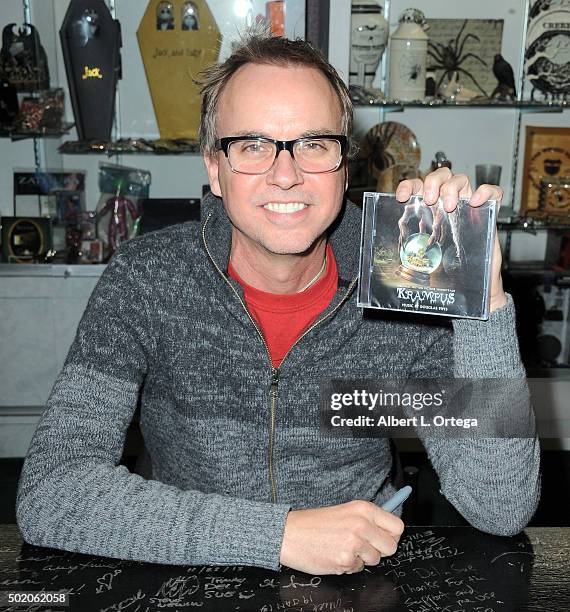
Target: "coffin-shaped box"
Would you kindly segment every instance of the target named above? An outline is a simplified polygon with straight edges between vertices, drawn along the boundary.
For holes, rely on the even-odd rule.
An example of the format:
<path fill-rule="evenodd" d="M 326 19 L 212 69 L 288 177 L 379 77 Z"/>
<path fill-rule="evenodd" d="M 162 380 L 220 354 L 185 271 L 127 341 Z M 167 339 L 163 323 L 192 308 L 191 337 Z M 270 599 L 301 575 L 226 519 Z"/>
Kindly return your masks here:
<path fill-rule="evenodd" d="M 60 31 L 60 36 L 77 132 L 80 140 L 110 140 L 114 116 L 116 86 L 120 73 L 120 56 L 121 38 L 119 22 L 113 18 L 104 0 L 71 0 Z"/>
<path fill-rule="evenodd" d="M 150 0 L 137 32 L 139 46 L 144 64 L 161 138 L 178 138 L 197 139 L 198 135 L 201 102 L 199 88 L 194 82 L 202 70 L 217 61 L 221 42 L 220 31 L 205 0 Z"/>

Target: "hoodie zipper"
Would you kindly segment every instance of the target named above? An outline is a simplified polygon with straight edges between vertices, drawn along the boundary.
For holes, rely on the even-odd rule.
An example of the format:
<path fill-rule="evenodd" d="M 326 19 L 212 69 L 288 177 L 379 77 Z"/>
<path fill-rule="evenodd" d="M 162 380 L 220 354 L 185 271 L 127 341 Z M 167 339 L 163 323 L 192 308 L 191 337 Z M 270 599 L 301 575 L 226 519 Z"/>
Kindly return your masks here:
<path fill-rule="evenodd" d="M 271 378 L 269 404 L 270 408 L 270 424 L 268 452 L 268 468 L 271 502 L 277 503 L 276 487 L 273 466 L 273 456 L 275 433 L 275 427 L 278 395 L 279 369 L 273 367 L 270 351 L 267 343 L 258 325 L 247 309 L 245 302 L 216 263 L 210 252 L 206 240 L 205 234 L 206 226 L 210 219 L 213 213 L 211 211 L 202 227 L 202 238 L 208 257 L 220 275 L 228 285 L 236 296 L 253 325 L 265 347 L 271 370 Z M 314 322 L 294 343 L 285 354 L 281 362 L 281 366 L 292 350 L 307 334 L 337 311 L 349 297 L 359 277 L 355 277 L 351 282 L 344 297 L 328 314 Z"/>

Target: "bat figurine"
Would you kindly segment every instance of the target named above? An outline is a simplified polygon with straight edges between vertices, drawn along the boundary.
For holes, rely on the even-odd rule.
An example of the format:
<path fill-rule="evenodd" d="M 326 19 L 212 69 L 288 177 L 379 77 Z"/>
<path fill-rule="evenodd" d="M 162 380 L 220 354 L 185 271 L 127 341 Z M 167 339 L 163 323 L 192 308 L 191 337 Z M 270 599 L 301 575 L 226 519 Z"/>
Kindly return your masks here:
<path fill-rule="evenodd" d="M 15 22 L 5 26 L 2 33 L 2 47 L 0 51 L 0 78 L 6 79 L 19 91 L 35 91 L 49 88 L 49 74 L 47 58 L 44 48 L 41 44 L 39 34 L 33 25 L 26 23 L 17 28 Z"/>

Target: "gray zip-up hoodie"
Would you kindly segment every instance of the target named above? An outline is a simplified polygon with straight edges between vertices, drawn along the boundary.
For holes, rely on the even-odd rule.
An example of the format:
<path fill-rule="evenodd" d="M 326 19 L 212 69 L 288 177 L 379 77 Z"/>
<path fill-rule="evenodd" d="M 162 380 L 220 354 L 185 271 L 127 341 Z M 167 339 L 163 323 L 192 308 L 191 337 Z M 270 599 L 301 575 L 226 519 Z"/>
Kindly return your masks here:
<path fill-rule="evenodd" d="M 220 199 L 210 195 L 203 202 L 202 224 L 185 223 L 129 241 L 111 261 L 92 294 L 64 366 L 56 382 L 29 449 L 18 490 L 17 519 L 24 538 L 29 543 L 85 553 L 168 564 L 242 564 L 277 569 L 286 517 L 290 509 L 325 506 L 362 498 L 381 503 L 395 491 L 389 480 L 392 459 L 388 440 L 329 437 L 319 431 L 319 380 L 328 378 L 483 377 L 524 377 L 515 334 L 513 303 L 493 313 L 489 321 L 454 320 L 452 326 L 437 324 L 429 316 L 421 323 L 366 316 L 355 306 L 361 210 L 348 202 L 329 235 L 338 266 L 339 288 L 331 303 L 291 349 L 277 371 L 272 368 L 265 343 L 245 307 L 241 287 L 226 275 L 232 229 Z M 519 439 L 423 440 L 440 480 L 442 492 L 470 523 L 483 531 L 512 535 L 528 524 L 539 498 L 539 446 L 535 438 Z M 152 462 L 153 479 L 145 479 L 117 465 L 140 393 L 142 433 Z M 527 419 L 530 408 L 524 401 L 517 409 Z"/>

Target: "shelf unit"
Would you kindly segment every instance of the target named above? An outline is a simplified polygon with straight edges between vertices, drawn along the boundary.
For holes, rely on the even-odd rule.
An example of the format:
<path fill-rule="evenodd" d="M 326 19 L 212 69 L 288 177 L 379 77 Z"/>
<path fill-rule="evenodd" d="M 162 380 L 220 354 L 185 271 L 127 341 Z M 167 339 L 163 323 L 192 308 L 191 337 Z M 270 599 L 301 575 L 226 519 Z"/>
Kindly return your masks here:
<path fill-rule="evenodd" d="M 467 101 L 445 100 L 433 97 L 415 101 L 402 101 L 385 98 L 375 99 L 372 92 L 367 100 L 364 89 L 364 98 L 359 101 L 355 91 L 353 102 L 357 113 L 360 109 L 373 109 L 378 111 L 380 122 L 387 121 L 386 113 L 404 112 L 408 109 L 431 111 L 455 109 L 455 111 L 476 109 L 484 112 L 489 110 L 515 114 L 512 135 L 512 147 L 510 197 L 502 204 L 513 209 L 518 208 L 516 200 L 516 190 L 522 167 L 519 151 L 521 143 L 522 117 L 527 114 L 536 113 L 561 114 L 570 108 L 570 102 L 553 102 L 529 100 L 523 98 L 524 92 L 524 59 L 529 17 L 532 0 L 524 0 L 523 29 L 520 35 L 520 52 L 518 70 L 515 74 L 517 86 L 517 99 L 512 101 L 471 100 Z M 380 74 L 379 78 L 381 92 L 389 92 L 389 47 L 384 54 L 379 68 Z M 498 228 L 506 233 L 503 257 L 505 262 L 509 262 L 512 239 L 511 231 L 516 228 L 503 224 Z M 397 0 L 384 0 L 384 15 L 392 27 L 391 10 Z M 469 6 L 465 4 L 465 18 L 471 18 Z"/>
<path fill-rule="evenodd" d="M 59 151 L 66 156 L 90 154 L 112 157 L 120 164 L 122 155 L 164 156 L 175 155 L 196 156 L 199 152 L 197 143 L 187 142 L 174 146 L 162 146 L 161 142 L 151 138 L 140 138 L 137 134 L 146 132 L 144 128 L 145 123 L 139 119 L 128 126 L 120 111 L 132 106 L 132 101 L 122 100 L 118 94 L 116 112 L 117 120 L 111 141 L 107 143 L 86 143 L 84 147 L 76 141 L 62 141 Z M 520 115 L 526 113 L 561 113 L 568 105 L 558 104 L 546 104 L 522 99 L 522 87 L 518 87 L 519 98 L 513 103 L 485 102 L 472 101 L 452 103 L 435 99 L 415 102 L 400 102 L 396 100 L 378 100 L 371 103 L 356 103 L 356 113 L 365 108 L 372 108 L 378 111 L 380 120 L 385 121 L 385 113 L 404 112 L 409 109 L 469 109 L 490 110 L 516 114 L 517 120 L 513 133 L 515 156 L 513 167 L 518 169 L 518 144 L 520 140 Z M 350 6 L 336 0 L 331 3 L 329 26 L 331 34 L 330 40 L 337 42 L 330 46 L 330 53 L 338 56 L 340 48 L 345 55 L 349 53 L 349 47 L 343 38 L 338 40 L 333 36 L 335 27 L 346 29 L 346 10 L 350 15 Z M 34 139 L 35 147 L 34 159 L 36 167 L 45 166 L 54 159 L 52 150 L 42 160 L 37 147 L 39 136 Z M 126 44 L 122 51 L 125 57 L 136 52 L 136 44 L 132 45 L 132 25 L 124 34 Z M 126 14 L 121 12 L 121 2 L 114 0 L 106 0 L 114 16 L 125 20 Z M 385 53 L 382 62 L 382 90 L 387 91 L 388 80 L 387 53 Z M 21 0 L 24 11 L 25 19 L 29 20 L 31 16 L 30 5 L 36 10 L 37 0 Z M 399 10 L 396 0 L 384 0 L 385 14 L 389 21 L 392 8 Z M 515 171 L 512 177 L 510 199 L 511 207 L 515 202 L 515 188 L 519 172 Z M 457 6 L 454 10 L 456 16 L 464 11 L 467 17 L 472 15 L 472 9 L 466 1 L 464 6 Z M 528 20 L 530 0 L 525 0 L 525 25 Z M 519 85 L 522 81 L 522 60 L 517 74 Z M 137 79 L 145 78 L 143 74 L 137 72 Z M 130 65 L 124 74 L 132 74 Z M 126 145 L 125 140 L 132 140 L 132 146 Z M 526 27 L 521 36 L 526 37 Z M 339 10 L 343 11 L 343 16 L 339 16 Z"/>
<path fill-rule="evenodd" d="M 76 155 L 91 154 L 105 154 L 110 156 L 121 154 L 181 155 L 200 154 L 200 144 L 196 141 L 181 139 L 147 139 L 134 137 L 106 142 L 70 141 L 63 142 L 58 149 L 61 154 L 72 154 Z M 373 101 L 367 104 L 354 102 L 355 108 L 364 108 L 377 107 L 389 112 L 403 112 L 406 108 L 435 109 L 446 108 L 508 110 L 517 109 L 522 112 L 561 113 L 566 105 L 556 104 L 546 104 L 529 101 L 517 101 L 512 103 L 474 102 L 453 102 L 435 99 L 415 102 L 401 102 L 394 100 Z"/>
<path fill-rule="evenodd" d="M 353 103 L 356 108 L 364 108 L 377 107 L 385 110 L 388 112 L 403 112 L 406 108 L 435 109 L 454 109 L 452 108 L 463 109 L 470 108 L 500 110 L 509 110 L 516 109 L 523 112 L 558 113 L 562 112 L 566 108 L 570 108 L 570 103 L 546 103 L 528 100 L 520 100 L 505 102 L 486 100 L 478 101 L 451 101 L 443 99 L 433 98 L 407 102 L 387 99 L 383 100 L 371 100 L 368 102 L 360 102 L 353 99 Z"/>
<path fill-rule="evenodd" d="M 61 144 L 58 150 L 62 154 L 84 155 L 91 154 L 105 154 L 109 156 L 126 154 L 151 155 L 177 155 L 200 154 L 200 146 L 197 141 L 182 139 L 155 139 L 151 140 L 142 138 L 126 138 L 121 140 L 106 142 L 68 141 Z"/>
<path fill-rule="evenodd" d="M 555 285 L 563 287 L 570 287 L 570 271 L 564 270 L 548 269 L 544 267 L 544 262 L 534 262 L 530 261 L 522 263 L 513 264 L 506 270 L 506 274 L 511 278 L 528 278 L 536 280 L 538 284 Z"/>
<path fill-rule="evenodd" d="M 44 129 L 37 131 L 20 131 L 16 129 L 0 129 L 0 138 L 8 138 L 13 141 L 18 141 L 28 139 L 60 138 L 68 133 L 74 127 L 74 123 L 64 123 L 57 129 L 44 128 Z"/>

